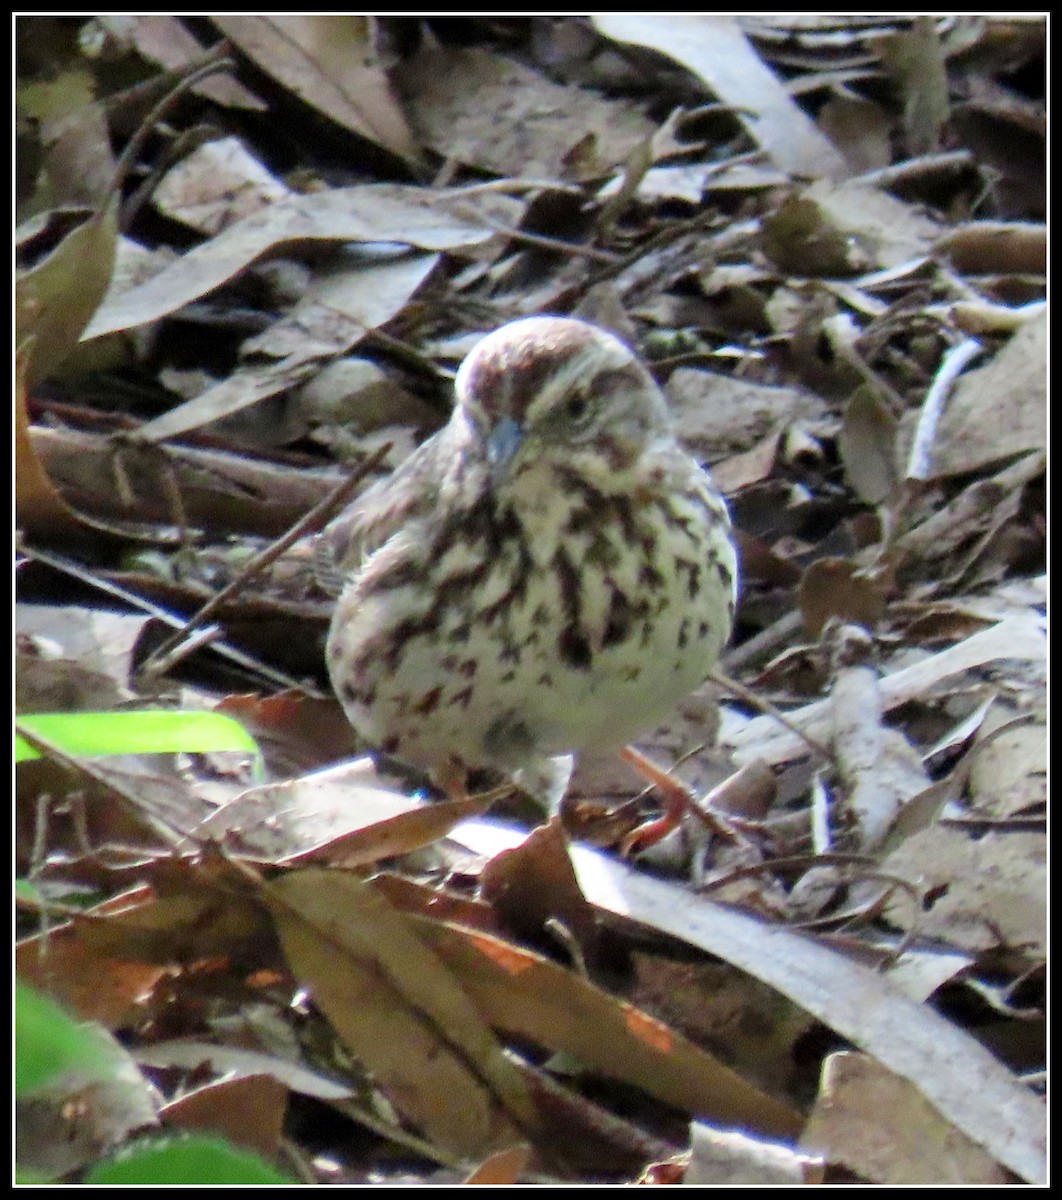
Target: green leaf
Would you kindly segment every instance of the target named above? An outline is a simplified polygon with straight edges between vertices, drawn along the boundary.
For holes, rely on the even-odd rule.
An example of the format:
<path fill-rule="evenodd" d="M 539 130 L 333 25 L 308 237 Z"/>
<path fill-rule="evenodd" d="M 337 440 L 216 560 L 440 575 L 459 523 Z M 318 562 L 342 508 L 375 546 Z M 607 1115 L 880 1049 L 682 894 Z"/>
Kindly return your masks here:
<path fill-rule="evenodd" d="M 72 756 L 95 757 L 130 754 L 181 752 L 207 752 L 232 750 L 258 752 L 256 743 L 241 725 L 231 717 L 220 713 L 152 710 L 148 711 L 37 714 L 20 717 L 19 722 L 28 732 L 38 734 Z M 39 757 L 38 752 L 16 733 L 15 746 L 15 763 Z"/>
<path fill-rule="evenodd" d="M 39 889 L 26 878 L 16 878 L 14 888 L 16 899 L 36 906 L 44 901 Z"/>
<path fill-rule="evenodd" d="M 283 1175 L 256 1155 L 233 1147 L 221 1139 L 196 1135 L 142 1142 L 120 1152 L 112 1159 L 91 1169 L 83 1180 L 85 1184 L 105 1185 L 228 1184 L 290 1185 L 296 1181 Z"/>
<path fill-rule="evenodd" d="M 111 1070 L 110 1061 L 96 1040 L 62 1010 L 55 1002 L 16 978 L 15 997 L 15 1085 L 16 1095 L 32 1092 L 57 1076 L 69 1072 L 76 1072 L 99 1078 L 107 1076 Z"/>

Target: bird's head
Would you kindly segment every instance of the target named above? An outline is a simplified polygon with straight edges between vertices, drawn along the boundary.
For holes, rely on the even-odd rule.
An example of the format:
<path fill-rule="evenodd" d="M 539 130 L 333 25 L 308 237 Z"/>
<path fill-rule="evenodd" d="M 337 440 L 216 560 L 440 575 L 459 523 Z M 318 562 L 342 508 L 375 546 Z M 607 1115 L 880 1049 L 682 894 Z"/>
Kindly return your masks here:
<path fill-rule="evenodd" d="M 581 320 L 545 316 L 525 318 L 505 325 L 483 338 L 461 364 L 455 386 L 458 409 L 481 439 L 492 479 L 497 483 L 517 473 L 522 465 L 555 460 L 574 463 L 596 472 L 623 472 L 657 438 L 671 434 L 671 422 L 664 397 L 649 372 L 617 337 Z"/>

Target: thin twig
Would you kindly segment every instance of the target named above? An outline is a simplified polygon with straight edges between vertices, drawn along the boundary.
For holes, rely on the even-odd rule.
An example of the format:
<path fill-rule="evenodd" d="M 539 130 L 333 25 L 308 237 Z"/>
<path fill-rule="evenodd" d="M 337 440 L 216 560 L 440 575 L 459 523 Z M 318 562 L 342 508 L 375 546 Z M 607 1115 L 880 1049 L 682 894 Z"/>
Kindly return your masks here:
<path fill-rule="evenodd" d="M 176 664 L 200 649 L 211 644 L 221 636 L 223 631 L 219 624 L 210 624 L 192 632 L 188 637 L 181 637 L 183 626 L 167 640 L 167 644 L 174 643 L 163 652 L 161 647 L 150 655 L 140 671 L 151 677 L 164 674 L 171 670 Z"/>
<path fill-rule="evenodd" d="M 478 220 L 487 227 L 516 241 L 558 252 L 574 257 L 582 257 L 611 266 L 617 265 L 621 260 L 621 255 L 589 246 L 567 242 L 561 239 L 517 229 L 493 222 L 480 216 Z"/>
<path fill-rule="evenodd" d="M 830 852 L 823 854 L 806 854 L 786 855 L 765 859 L 759 862 L 738 865 L 716 878 L 700 885 L 698 891 L 702 894 L 716 890 L 735 880 L 756 876 L 769 871 L 777 874 L 798 869 L 804 872 L 822 866 L 841 866 L 858 867 L 872 870 L 878 863 L 870 856 L 852 853 Z"/>
<path fill-rule="evenodd" d="M 205 54 L 202 61 L 191 68 L 153 108 L 142 122 L 125 147 L 116 167 L 113 180 L 101 208 L 105 208 L 111 197 L 118 193 L 144 143 L 166 111 L 186 92 L 208 77 L 221 71 L 232 70 L 235 62 L 228 57 L 229 49 L 227 43 L 220 43 Z"/>
<path fill-rule="evenodd" d="M 556 180 L 513 177 L 462 185 L 454 197 L 463 197 L 467 195 L 535 191 L 558 192 L 581 195 L 585 192 L 580 185 Z"/>
<path fill-rule="evenodd" d="M 300 538 L 320 528 L 331 516 L 348 502 L 365 476 L 383 460 L 393 447 L 389 441 L 360 463 L 356 470 L 323 500 L 295 523 L 287 532 L 246 563 L 236 576 L 155 650 L 141 667 L 141 674 L 149 677 L 160 673 L 163 661 L 172 666 L 172 653 L 193 631 L 203 625 L 229 600 Z"/>
<path fill-rule="evenodd" d="M 972 338 L 967 338 L 947 352 L 943 357 L 936 375 L 927 393 L 920 412 L 908 461 L 907 478 L 914 480 L 925 480 L 930 477 L 932 448 L 945 403 L 955 381 L 969 362 L 983 349 L 981 343 Z"/>
<path fill-rule="evenodd" d="M 752 637 L 726 653 L 724 660 L 728 672 L 740 670 L 748 666 L 757 660 L 773 654 L 776 649 L 786 645 L 802 629 L 803 619 L 799 610 L 792 610 L 781 617 Z"/>
<path fill-rule="evenodd" d="M 123 604 L 151 615 L 165 625 L 175 628 L 183 628 L 184 621 L 171 611 L 139 594 L 61 557 L 35 547 L 20 547 L 20 551 L 30 560 L 42 563 L 59 573 L 77 580 L 88 587 L 114 597 Z M 268 678 L 279 687 L 314 694 L 308 685 L 225 642 L 212 642 L 214 651 L 250 673 Z"/>
<path fill-rule="evenodd" d="M 820 771 L 817 771 L 812 784 L 811 825 L 812 846 L 815 853 L 821 855 L 832 852 L 832 841 L 829 820 L 829 795 Z"/>
<path fill-rule="evenodd" d="M 792 733 L 805 742 L 808 746 L 827 760 L 832 761 L 834 756 L 832 750 L 800 728 L 772 703 L 764 698 L 757 695 L 732 678 L 715 669 L 707 676 L 710 680 L 731 693 L 739 699 L 775 719 Z"/>
<path fill-rule="evenodd" d="M 916 917 L 921 908 L 922 893 L 908 880 L 877 868 L 875 859 L 865 855 L 831 852 L 826 854 L 786 856 L 736 867 L 717 878 L 698 886 L 697 891 L 703 895 L 743 878 L 753 877 L 769 871 L 775 873 L 810 864 L 810 870 L 819 870 L 829 867 L 840 868 L 849 867 L 860 872 L 850 882 L 876 881 L 892 888 L 897 888 L 906 893 L 916 906 Z M 849 909 L 808 920 L 785 922 L 788 930 L 812 930 L 839 922 L 848 923 L 862 913 Z M 917 921 L 913 921 L 905 933 L 899 945 L 890 956 L 890 961 L 895 961 L 909 948 L 916 936 Z"/>
<path fill-rule="evenodd" d="M 853 178 L 850 183 L 877 187 L 883 190 L 933 174 L 970 168 L 976 163 L 974 157 L 968 149 L 920 156 L 887 167 L 866 172 Z"/>

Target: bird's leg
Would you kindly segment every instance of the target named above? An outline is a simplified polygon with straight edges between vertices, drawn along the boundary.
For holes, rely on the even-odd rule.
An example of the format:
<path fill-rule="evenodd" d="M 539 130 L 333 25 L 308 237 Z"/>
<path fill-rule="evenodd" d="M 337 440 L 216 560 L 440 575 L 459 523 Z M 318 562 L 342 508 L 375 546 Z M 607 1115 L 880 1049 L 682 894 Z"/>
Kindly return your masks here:
<path fill-rule="evenodd" d="M 657 790 L 664 806 L 663 815 L 638 827 L 625 837 L 621 845 L 621 853 L 625 856 L 655 845 L 673 830 L 679 827 L 685 814 L 691 814 L 712 831 L 733 843 L 742 844 L 747 842 L 726 819 L 705 809 L 697 803 L 689 790 L 629 744 L 619 752 L 619 757 L 633 768 Z"/>
<path fill-rule="evenodd" d="M 436 767 L 431 771 L 430 776 L 432 783 L 445 794 L 449 800 L 462 801 L 469 799 L 469 794 L 467 786 L 468 772 L 462 765 L 455 760 L 451 760 L 444 766 Z"/>

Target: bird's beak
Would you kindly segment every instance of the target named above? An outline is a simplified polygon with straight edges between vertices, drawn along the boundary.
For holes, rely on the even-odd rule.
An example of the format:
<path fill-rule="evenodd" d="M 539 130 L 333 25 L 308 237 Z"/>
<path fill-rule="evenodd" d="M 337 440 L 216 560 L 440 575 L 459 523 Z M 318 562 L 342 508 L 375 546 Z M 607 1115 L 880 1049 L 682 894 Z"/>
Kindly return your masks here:
<path fill-rule="evenodd" d="M 505 477 L 511 462 L 523 441 L 524 431 L 520 424 L 510 416 L 504 416 L 497 422 L 487 437 L 487 456 L 492 480 L 495 484 Z"/>

